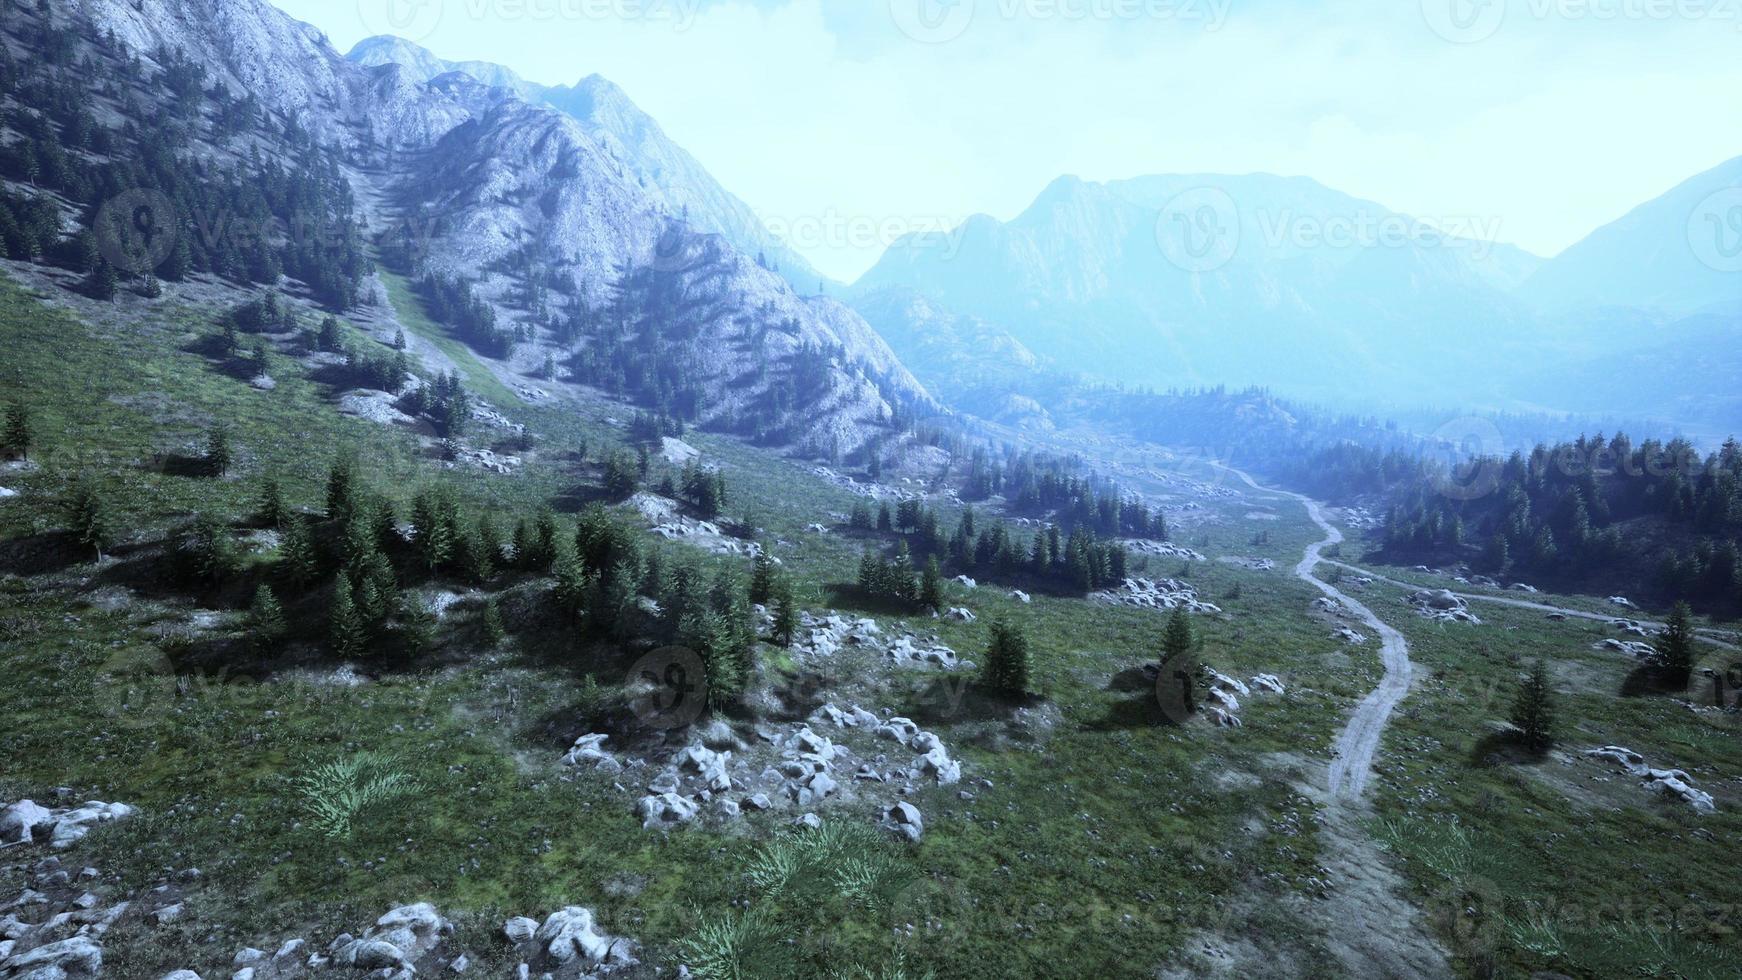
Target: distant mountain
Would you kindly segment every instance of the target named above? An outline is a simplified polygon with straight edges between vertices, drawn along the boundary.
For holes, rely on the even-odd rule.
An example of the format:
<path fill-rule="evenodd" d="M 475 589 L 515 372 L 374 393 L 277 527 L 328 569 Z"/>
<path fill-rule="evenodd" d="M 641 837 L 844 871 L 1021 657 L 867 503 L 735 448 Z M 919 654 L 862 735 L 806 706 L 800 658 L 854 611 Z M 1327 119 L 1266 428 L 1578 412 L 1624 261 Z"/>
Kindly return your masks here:
<path fill-rule="evenodd" d="M 890 288 L 912 289 L 945 309 L 992 323 L 1054 367 L 1119 381 L 1161 385 L 1266 383 L 1308 396 L 1419 399 L 1425 384 L 1447 399 L 1469 394 L 1469 374 L 1530 322 L 1531 312 L 1508 292 L 1532 273 L 1539 260 L 1521 250 L 1445 233 L 1375 203 L 1352 198 L 1306 179 L 1258 175 L 1155 176 L 1102 184 L 1066 177 L 1051 184 L 1024 213 L 1008 223 L 978 215 L 947 236 L 912 236 L 897 243 L 851 290 L 860 299 Z"/>
<path fill-rule="evenodd" d="M 655 120 L 637 107 L 617 85 L 594 73 L 571 86 L 550 87 L 529 82 L 508 68 L 481 61 L 450 62 L 407 40 L 390 36 L 377 36 L 360 41 L 345 57 L 363 66 L 398 65 L 412 80 L 428 84 L 449 73 L 461 73 L 496 91 L 494 98 L 548 104 L 575 119 L 591 139 L 615 154 L 629 167 L 646 192 L 662 201 L 673 215 L 684 215 L 694 230 L 721 235 L 752 258 L 760 254 L 801 291 L 812 292 L 823 278 L 804 258 L 773 236 L 751 207 L 721 186 L 697 159 L 668 138 Z"/>
<path fill-rule="evenodd" d="M 1742 307 L 1742 158 L 1737 158 L 1692 178 L 1603 227 L 1542 266 L 1523 286 L 1521 295 L 1549 313 L 1567 313 L 1605 307 L 1623 307 L 1681 317 L 1715 306 Z"/>

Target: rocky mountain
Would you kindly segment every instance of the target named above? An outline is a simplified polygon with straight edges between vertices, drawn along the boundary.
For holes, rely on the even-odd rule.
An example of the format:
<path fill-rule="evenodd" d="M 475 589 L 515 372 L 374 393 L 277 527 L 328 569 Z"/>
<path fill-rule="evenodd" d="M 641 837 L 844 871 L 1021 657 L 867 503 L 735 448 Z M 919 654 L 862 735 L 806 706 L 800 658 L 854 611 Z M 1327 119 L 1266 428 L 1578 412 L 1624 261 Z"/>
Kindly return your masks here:
<path fill-rule="evenodd" d="M 682 215 L 697 231 L 720 234 L 745 254 L 762 256 L 800 290 L 811 291 L 823 278 L 803 257 L 773 236 L 751 207 L 721 186 L 698 160 L 667 137 L 657 122 L 643 111 L 615 84 L 594 73 L 572 85 L 548 86 L 530 82 L 503 66 L 477 61 L 448 61 L 413 43 L 393 36 L 377 36 L 360 41 L 347 55 L 349 61 L 366 66 L 398 65 L 408 77 L 427 84 L 446 74 L 461 73 L 497 91 L 493 97 L 553 106 L 577 121 L 593 141 L 612 150 L 627 165 L 644 190 L 665 205 L 667 212 Z"/>
<path fill-rule="evenodd" d="M 1516 333 L 1530 312 L 1507 292 L 1533 270 L 1537 260 L 1523 251 L 1442 232 L 1414 219 L 1297 177 L 1192 175 L 1149 177 L 1103 184 L 1061 177 L 1010 223 L 978 215 L 947 236 L 915 236 L 899 242 L 853 289 L 861 300 L 887 288 L 909 288 L 948 310 L 992 322 L 1053 366 L 1119 381 L 1151 384 L 1268 383 L 1303 394 L 1334 396 L 1356 388 L 1375 398 L 1416 395 L 1429 374 L 1446 388 L 1445 357 L 1475 367 L 1488 346 Z"/>
<path fill-rule="evenodd" d="M 1545 264 L 1523 285 L 1522 296 L 1551 314 L 1566 314 L 1607 307 L 1631 308 L 1658 315 L 1685 316 L 1716 307 L 1742 312 L 1742 158 L 1737 158 L 1692 178 L 1598 230 Z"/>
<path fill-rule="evenodd" d="M 613 102 L 599 86 L 595 119 L 608 119 L 626 135 L 516 94 L 515 89 L 451 71 L 425 79 L 427 65 L 390 63 L 373 67 L 341 57 L 320 33 L 259 0 L 81 0 L 67 6 L 73 23 L 94 37 L 109 36 L 148 66 L 183 57 L 233 92 L 252 96 L 270 114 L 266 125 L 304 132 L 336 156 L 370 240 L 381 243 L 381 258 L 407 277 L 449 290 L 448 306 L 467 311 L 468 324 L 447 323 L 456 332 L 512 341 L 480 352 L 500 360 L 503 371 L 567 373 L 664 411 L 680 398 L 692 420 L 818 451 L 853 451 L 909 406 L 929 404 L 929 396 L 861 317 L 832 300 L 804 296 L 725 237 L 698 227 L 649 177 L 647 148 L 662 139 L 653 125 L 631 127 L 628 101 Z M 609 318 L 604 311 L 631 289 L 660 298 L 659 312 Z M 627 341 L 638 339 L 645 348 L 624 356 Z"/>

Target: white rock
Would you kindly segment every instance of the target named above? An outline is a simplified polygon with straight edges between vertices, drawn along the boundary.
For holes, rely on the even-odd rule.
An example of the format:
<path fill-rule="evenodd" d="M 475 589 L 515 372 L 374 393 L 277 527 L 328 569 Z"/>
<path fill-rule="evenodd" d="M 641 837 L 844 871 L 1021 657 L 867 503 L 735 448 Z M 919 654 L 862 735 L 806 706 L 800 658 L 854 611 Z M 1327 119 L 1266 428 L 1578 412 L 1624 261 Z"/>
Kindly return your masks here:
<path fill-rule="evenodd" d="M 0 813 L 0 843 L 25 842 L 39 834 L 45 836 L 51 834 L 56 820 L 56 813 L 27 799 L 13 804 Z"/>
<path fill-rule="evenodd" d="M 639 802 L 637 811 L 643 822 L 643 829 L 671 826 L 690 822 L 697 816 L 698 808 L 694 802 L 673 792 L 644 796 Z"/>
<path fill-rule="evenodd" d="M 1277 694 L 1285 694 L 1285 689 L 1279 678 L 1270 674 L 1261 674 L 1252 678 L 1250 682 L 1251 687 L 1259 691 Z"/>
<path fill-rule="evenodd" d="M 75 936 L 70 938 L 38 947 L 14 956 L 5 963 L 8 976 L 26 978 L 36 975 L 45 977 L 64 976 L 69 973 L 95 976 L 102 971 L 102 949 L 86 936 Z"/>
<path fill-rule="evenodd" d="M 532 939 L 536 934 L 541 923 L 528 917 L 515 917 L 509 919 L 504 923 L 503 930 L 505 936 L 512 942 L 517 943 Z"/>
<path fill-rule="evenodd" d="M 1012 590 L 1009 594 L 1010 598 L 1014 599 L 1020 603 L 1025 604 L 1030 604 L 1033 598 L 1027 593 L 1021 590 Z"/>
<path fill-rule="evenodd" d="M 556 963 L 565 965 L 578 960 L 586 966 L 609 965 L 629 965 L 635 963 L 633 944 L 628 940 L 607 935 L 598 929 L 591 910 L 581 907 L 571 906 L 552 913 L 538 931 L 536 937 Z"/>

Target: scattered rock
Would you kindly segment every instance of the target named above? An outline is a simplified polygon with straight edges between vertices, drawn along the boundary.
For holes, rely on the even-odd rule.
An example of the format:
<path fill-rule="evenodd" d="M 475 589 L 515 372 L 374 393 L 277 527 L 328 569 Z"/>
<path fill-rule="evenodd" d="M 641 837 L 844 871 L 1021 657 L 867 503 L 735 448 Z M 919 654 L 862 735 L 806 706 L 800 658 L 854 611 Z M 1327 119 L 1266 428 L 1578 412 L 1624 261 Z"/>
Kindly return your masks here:
<path fill-rule="evenodd" d="M 1480 626 L 1481 620 L 1469 611 L 1467 600 L 1447 590 L 1424 589 L 1412 593 L 1408 598 L 1408 602 L 1417 608 L 1418 613 L 1424 617 L 1441 622 L 1461 622 Z"/>
<path fill-rule="evenodd" d="M 1184 607 L 1190 613 L 1213 615 L 1223 611 L 1217 606 L 1199 600 L 1195 588 L 1181 581 L 1170 579 L 1156 581 L 1142 578 L 1127 578 L 1120 589 L 1098 592 L 1091 596 L 1091 601 L 1112 605 L 1126 605 L 1142 608 L 1171 610 Z"/>
<path fill-rule="evenodd" d="M 553 964 L 562 965 L 578 962 L 589 969 L 597 967 L 617 968 L 636 965 L 635 944 L 629 940 L 607 935 L 598 929 L 592 911 L 583 907 L 572 906 L 551 913 L 534 937 Z"/>
<path fill-rule="evenodd" d="M 923 834 L 924 828 L 922 815 L 918 809 L 905 800 L 894 804 L 885 811 L 881 826 L 904 837 L 910 841 L 918 841 Z"/>

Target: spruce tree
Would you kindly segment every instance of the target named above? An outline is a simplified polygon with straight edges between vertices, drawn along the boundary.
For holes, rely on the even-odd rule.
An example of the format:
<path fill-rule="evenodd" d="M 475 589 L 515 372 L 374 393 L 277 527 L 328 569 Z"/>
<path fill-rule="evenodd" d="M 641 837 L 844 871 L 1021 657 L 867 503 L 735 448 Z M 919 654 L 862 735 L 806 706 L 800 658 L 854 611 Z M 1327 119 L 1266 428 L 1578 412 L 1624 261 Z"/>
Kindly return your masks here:
<path fill-rule="evenodd" d="M 773 636 L 776 643 L 783 647 L 790 647 L 794 641 L 798 623 L 798 617 L 791 584 L 784 576 L 775 586 Z"/>
<path fill-rule="evenodd" d="M 280 549 L 280 565 L 286 582 L 294 589 L 300 591 L 313 584 L 319 576 L 319 564 L 312 536 L 306 518 L 293 514 L 288 517 L 285 524 Z"/>
<path fill-rule="evenodd" d="M 922 608 L 935 613 L 942 610 L 944 601 L 940 566 L 934 556 L 928 560 L 922 573 L 919 597 L 919 603 Z"/>
<path fill-rule="evenodd" d="M 230 445 L 228 425 L 218 422 L 208 431 L 207 442 L 203 461 L 209 476 L 220 477 L 227 475 L 232 463 L 232 454 Z"/>
<path fill-rule="evenodd" d="M 256 591 L 248 613 L 248 631 L 251 644 L 259 654 L 272 654 L 280 648 L 287 634 L 287 626 L 281 605 L 273 591 L 267 584 L 261 584 Z"/>
<path fill-rule="evenodd" d="M 259 523 L 269 528 L 282 528 L 290 516 L 290 512 L 283 498 L 281 488 L 277 478 L 267 477 L 262 483 L 257 519 Z"/>
<path fill-rule="evenodd" d="M 1686 602 L 1678 602 L 1674 607 L 1664 630 L 1654 642 L 1655 651 L 1654 664 L 1664 681 L 1679 688 L 1685 688 L 1691 678 L 1695 660 L 1691 609 Z"/>
<path fill-rule="evenodd" d="M 114 299 L 119 287 L 118 277 L 112 266 L 105 259 L 99 259 L 96 265 L 82 283 L 83 292 L 92 299 L 107 301 Z"/>
<path fill-rule="evenodd" d="M 326 513 L 329 520 L 349 521 L 357 508 L 355 460 L 347 456 L 336 459 L 330 469 L 326 494 Z"/>
<path fill-rule="evenodd" d="M 364 626 L 353 597 L 351 583 L 343 576 L 339 576 L 335 583 L 334 593 L 329 614 L 329 644 L 333 655 L 345 659 L 353 659 L 361 655 L 366 645 L 366 636 Z"/>
<path fill-rule="evenodd" d="M 1159 668 L 1157 695 L 1162 699 L 1162 707 L 1170 713 L 1176 709 L 1186 716 L 1197 711 L 1195 685 L 1200 666 L 1192 655 L 1197 640 L 1184 607 L 1176 607 L 1169 619 L 1162 636 L 1162 656 Z M 1183 723 L 1184 717 L 1174 717 L 1174 721 Z"/>
<path fill-rule="evenodd" d="M 110 533 L 106 503 L 101 494 L 89 479 L 80 477 L 74 481 L 66 506 L 69 529 L 79 543 L 95 551 L 97 561 L 102 561 L 102 551 L 108 542 Z"/>
<path fill-rule="evenodd" d="M 1010 696 L 1021 696 L 1030 692 L 1032 664 L 1027 636 L 1021 629 L 996 620 L 990 626 L 990 636 L 985 666 L 982 670 L 982 681 L 987 687 Z"/>
<path fill-rule="evenodd" d="M 1544 662 L 1537 660 L 1528 675 L 1522 682 L 1511 709 L 1511 721 L 1518 733 L 1519 742 L 1530 752 L 1540 755 L 1546 752 L 1554 742 L 1554 714 L 1553 693 L 1549 685 Z"/>
<path fill-rule="evenodd" d="M 32 437 L 30 414 L 26 405 L 18 401 L 9 402 L 6 410 L 3 429 L 0 429 L 0 454 L 27 460 Z"/>
<path fill-rule="evenodd" d="M 498 647 L 507 637 L 498 602 L 495 596 L 490 596 L 485 601 L 480 620 L 481 629 L 486 644 L 491 647 Z"/>
<path fill-rule="evenodd" d="M 755 605 L 768 606 L 773 596 L 775 577 L 775 566 L 767 548 L 763 547 L 758 552 L 755 558 L 749 588 L 749 601 Z"/>

